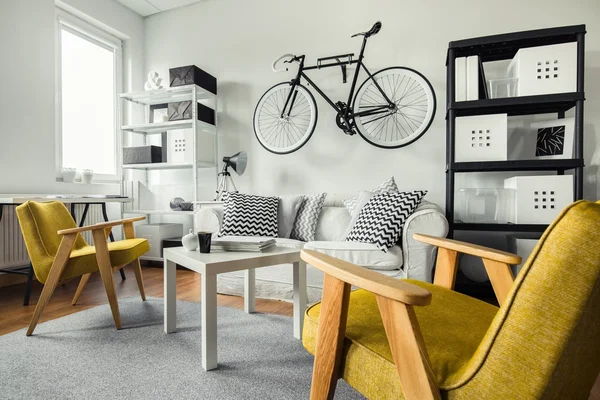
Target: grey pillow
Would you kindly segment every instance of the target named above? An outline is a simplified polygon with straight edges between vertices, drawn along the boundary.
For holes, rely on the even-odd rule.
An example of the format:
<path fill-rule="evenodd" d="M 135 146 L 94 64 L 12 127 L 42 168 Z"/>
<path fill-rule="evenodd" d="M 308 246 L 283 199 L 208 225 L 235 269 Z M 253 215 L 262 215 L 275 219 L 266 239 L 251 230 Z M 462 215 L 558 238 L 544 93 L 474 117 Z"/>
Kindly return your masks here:
<path fill-rule="evenodd" d="M 326 193 L 320 193 L 318 194 L 305 195 L 297 215 L 290 237 L 293 239 L 308 242 L 314 240 L 318 219 L 321 212 L 326 195 Z"/>
<path fill-rule="evenodd" d="M 283 196 L 279 198 L 278 215 L 278 233 L 280 238 L 289 238 L 291 234 L 299 209 L 304 199 L 304 195 L 290 195 L 288 196 Z"/>
<path fill-rule="evenodd" d="M 398 192 L 398 188 L 396 184 L 393 176 L 388 179 L 380 184 L 370 191 L 376 194 L 390 192 Z M 356 206 L 358 198 L 358 195 L 347 199 L 343 201 L 344 204 L 350 213 L 353 214 L 354 208 Z"/>

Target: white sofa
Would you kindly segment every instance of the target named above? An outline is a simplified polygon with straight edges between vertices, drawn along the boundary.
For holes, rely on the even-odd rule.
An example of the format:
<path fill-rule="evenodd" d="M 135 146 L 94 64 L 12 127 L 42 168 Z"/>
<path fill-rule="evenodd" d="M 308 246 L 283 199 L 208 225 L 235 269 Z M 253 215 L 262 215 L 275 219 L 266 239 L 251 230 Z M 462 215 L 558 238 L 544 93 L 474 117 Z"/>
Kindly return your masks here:
<path fill-rule="evenodd" d="M 307 242 L 284 238 L 276 238 L 277 245 L 298 248 L 313 249 L 377 271 L 392 277 L 416 279 L 431 282 L 435 251 L 434 247 L 415 241 L 412 237 L 413 233 L 421 233 L 438 236 L 447 236 L 448 224 L 441 209 L 436 205 L 423 200 L 418 208 L 407 220 L 403 230 L 401 244 L 393 246 L 387 253 L 377 249 L 375 245 L 363 243 L 345 242 L 343 237 L 351 218 L 349 213 L 343 204 L 344 197 L 328 194 L 318 221 L 315 241 Z M 288 264 L 256 269 L 256 297 L 284 300 L 292 300 L 292 268 Z M 223 218 L 222 206 L 201 209 L 195 216 L 198 230 L 216 232 L 220 229 Z M 219 293 L 237 295 L 243 295 L 243 273 L 236 272 L 218 275 L 217 289 Z M 323 273 L 309 265 L 307 269 L 308 301 L 312 303 L 320 300 L 323 281 Z"/>

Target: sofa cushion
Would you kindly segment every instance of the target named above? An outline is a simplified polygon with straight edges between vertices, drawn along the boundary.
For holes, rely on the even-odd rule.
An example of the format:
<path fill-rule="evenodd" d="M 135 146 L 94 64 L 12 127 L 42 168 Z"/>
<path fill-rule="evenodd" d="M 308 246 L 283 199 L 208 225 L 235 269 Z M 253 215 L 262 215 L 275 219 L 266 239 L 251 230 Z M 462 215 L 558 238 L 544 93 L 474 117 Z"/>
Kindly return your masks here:
<path fill-rule="evenodd" d="M 279 197 L 266 197 L 233 192 L 229 192 L 224 197 L 224 219 L 219 236 L 258 236 L 277 237 L 278 230 L 277 219 L 277 213 L 279 201 Z"/>
<path fill-rule="evenodd" d="M 345 207 L 323 207 L 321 214 L 319 217 L 315 234 L 314 241 L 335 241 L 344 240 L 345 236 L 343 235 L 349 224 L 350 219 L 350 215 Z"/>
<path fill-rule="evenodd" d="M 278 236 L 281 238 L 289 238 L 291 234 L 298 212 L 304 200 L 304 195 L 290 195 L 288 196 L 283 196 L 279 198 L 278 217 Z"/>
<path fill-rule="evenodd" d="M 357 196 L 355 205 L 354 205 L 353 209 L 350 213 L 351 219 L 346 230 L 343 235 L 342 240 L 345 240 L 348 235 L 356 223 L 359 217 L 361 211 L 364 207 L 370 200 L 375 194 L 374 192 L 366 191 L 360 191 Z"/>
<path fill-rule="evenodd" d="M 390 248 L 388 252 L 382 252 L 375 244 L 355 242 L 339 241 L 313 241 L 305 244 L 304 248 L 317 251 L 349 262 L 357 265 L 376 270 L 399 270 L 403 263 L 403 256 L 402 249 L 397 245 Z"/>
<path fill-rule="evenodd" d="M 347 241 L 351 241 L 369 243 L 374 243 L 381 251 L 386 251 L 396 243 L 400 238 L 405 221 L 414 211 L 418 206 L 422 198 L 427 192 L 425 191 L 413 191 L 411 192 L 390 192 L 378 194 L 371 198 L 361 211 L 357 220 L 346 238 Z"/>
<path fill-rule="evenodd" d="M 391 191 L 397 192 L 398 188 L 393 176 L 388 179 L 380 184 L 370 191 L 376 194 L 385 193 L 388 192 L 393 192 Z M 353 213 L 354 209 L 357 204 L 360 195 L 357 195 L 347 199 L 343 202 L 346 207 L 351 214 Z"/>
<path fill-rule="evenodd" d="M 326 193 L 305 195 L 297 215 L 290 237 L 293 239 L 304 241 L 309 241 L 314 240 L 317 225 L 326 195 Z"/>

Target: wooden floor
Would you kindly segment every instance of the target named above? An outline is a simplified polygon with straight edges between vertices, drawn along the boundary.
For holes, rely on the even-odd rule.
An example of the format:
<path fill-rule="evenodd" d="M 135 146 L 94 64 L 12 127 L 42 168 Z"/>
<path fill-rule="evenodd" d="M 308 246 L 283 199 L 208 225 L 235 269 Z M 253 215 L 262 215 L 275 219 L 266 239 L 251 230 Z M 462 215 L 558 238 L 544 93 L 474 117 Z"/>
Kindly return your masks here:
<path fill-rule="evenodd" d="M 76 306 L 70 305 L 79 280 L 70 281 L 63 286 L 59 286 L 41 316 L 40 323 L 100 305 L 108 302 L 99 274 L 94 274 L 85 289 Z M 0 288 L 0 335 L 27 327 L 41 290 L 42 284 L 34 282 L 29 306 L 24 307 L 22 304 L 25 284 L 21 284 Z M 183 269 L 177 269 L 177 299 L 200 302 L 200 275 L 191 271 Z M 163 268 L 143 268 L 145 289 L 147 297 L 163 297 Z M 256 299 L 256 311 L 260 312 L 288 316 L 293 316 L 293 307 L 291 303 L 273 300 Z M 127 278 L 124 282 L 115 272 L 115 284 L 118 298 L 139 295 L 133 271 L 125 267 Z M 243 310 L 243 297 L 218 295 L 218 305 L 235 308 Z"/>
<path fill-rule="evenodd" d="M 78 281 L 72 281 L 58 287 L 41 317 L 40 322 L 51 320 L 96 306 L 107 303 L 107 299 L 98 273 L 93 275 L 81 297 L 77 306 L 72 306 L 71 301 L 76 289 Z M 0 288 L 0 335 L 15 331 L 27 327 L 39 295 L 41 291 L 41 285 L 34 281 L 30 305 L 25 308 L 22 304 L 25 284 L 21 284 Z M 200 302 L 200 275 L 188 270 L 177 269 L 177 299 Z M 145 288 L 148 297 L 163 297 L 163 268 L 143 268 Z M 256 311 L 260 312 L 288 316 L 293 316 L 292 304 L 280 301 L 256 299 Z M 139 295 L 133 272 L 126 268 L 127 279 L 123 281 L 115 274 L 116 291 L 119 298 Z M 235 296 L 218 295 L 218 305 L 243 310 L 243 298 Z M 600 400 L 600 375 L 590 395 L 589 400 Z"/>

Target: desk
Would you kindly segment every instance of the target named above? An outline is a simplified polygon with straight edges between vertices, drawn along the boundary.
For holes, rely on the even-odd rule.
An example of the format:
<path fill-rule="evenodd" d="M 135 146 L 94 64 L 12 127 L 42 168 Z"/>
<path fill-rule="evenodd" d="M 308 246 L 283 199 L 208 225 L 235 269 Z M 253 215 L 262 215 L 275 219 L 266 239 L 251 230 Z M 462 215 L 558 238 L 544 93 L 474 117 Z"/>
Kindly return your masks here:
<path fill-rule="evenodd" d="M 108 217 L 106 207 L 106 203 L 128 203 L 133 201 L 133 198 L 123 197 L 100 197 L 100 195 L 56 195 L 56 196 L 45 194 L 0 194 L 0 223 L 2 220 L 4 205 L 19 205 L 29 201 L 44 202 L 59 201 L 69 206 L 71 215 L 76 223 L 75 210 L 75 205 L 84 205 L 84 210 L 79 225 L 80 227 L 84 225 L 90 205 L 101 205 L 104 220 L 108 222 Z M 3 269 L 0 268 L 0 272 L 22 275 L 27 275 L 27 280 L 26 291 L 24 299 L 24 306 L 28 305 L 30 296 L 33 271 L 31 264 L 20 267 L 14 267 Z M 124 272 L 121 268 L 120 272 L 122 279 L 126 279 Z M 109 240 L 114 241 L 114 237 L 111 231 Z"/>

